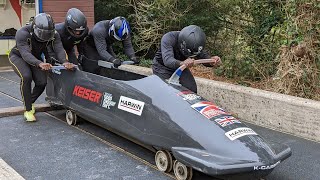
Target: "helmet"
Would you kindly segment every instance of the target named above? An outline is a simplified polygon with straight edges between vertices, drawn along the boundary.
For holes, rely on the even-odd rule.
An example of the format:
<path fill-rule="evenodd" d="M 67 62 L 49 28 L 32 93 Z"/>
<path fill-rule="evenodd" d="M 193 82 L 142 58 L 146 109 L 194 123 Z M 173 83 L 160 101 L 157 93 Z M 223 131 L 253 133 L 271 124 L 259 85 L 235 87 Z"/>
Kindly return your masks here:
<path fill-rule="evenodd" d="M 34 17 L 32 24 L 33 34 L 36 39 L 41 42 L 46 42 L 52 40 L 53 40 L 55 33 L 55 26 L 54 22 L 52 18 L 49 14 L 44 13 L 40 13 Z"/>
<path fill-rule="evenodd" d="M 116 17 L 110 21 L 109 32 L 108 32 L 110 37 L 114 37 L 116 40 L 121 41 L 127 39 L 131 31 L 130 28 L 129 24 L 125 18 L 123 17 Z"/>
<path fill-rule="evenodd" d="M 205 46 L 206 36 L 202 29 L 198 26 L 194 25 L 190 25 L 182 29 L 179 34 L 178 39 L 178 45 L 179 43 L 181 53 L 186 57 L 194 57 L 201 53 Z"/>
<path fill-rule="evenodd" d="M 87 21 L 85 16 L 79 9 L 75 8 L 70 8 L 72 9 L 69 9 L 66 15 L 65 22 L 66 28 L 67 26 L 67 31 L 69 32 L 71 36 L 78 38 L 83 36 L 86 32 L 87 26 Z"/>

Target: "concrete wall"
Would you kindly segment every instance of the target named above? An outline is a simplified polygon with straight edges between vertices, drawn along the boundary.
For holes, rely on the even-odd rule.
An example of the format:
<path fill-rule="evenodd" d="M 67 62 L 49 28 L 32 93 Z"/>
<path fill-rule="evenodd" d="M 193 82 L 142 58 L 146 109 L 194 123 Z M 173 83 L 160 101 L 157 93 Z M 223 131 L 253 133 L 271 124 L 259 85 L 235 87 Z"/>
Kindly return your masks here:
<path fill-rule="evenodd" d="M 257 89 L 235 85 L 227 83 L 204 79 L 202 78 L 196 78 L 198 89 L 198 94 L 211 101 L 216 103 L 227 111 L 232 113 L 240 119 L 257 125 L 262 126 L 308 139 L 318 141 L 320 142 L 320 102 L 307 99 L 301 98 L 280 94 Z M 147 68 L 127 66 L 122 66 L 121 69 L 127 70 L 146 75 L 151 75 L 151 69 Z"/>
<path fill-rule="evenodd" d="M 0 55 L 7 55 L 8 51 L 12 49 L 12 47 L 14 47 L 16 43 L 15 40 L 16 39 L 0 39 Z"/>
<path fill-rule="evenodd" d="M 0 68 L 4 67 L 11 66 L 9 62 L 8 57 L 7 55 L 0 55 Z"/>
<path fill-rule="evenodd" d="M 10 64 L 8 60 L 8 56 L 7 54 L 12 48 L 13 47 L 14 47 L 16 43 L 14 39 L 0 39 L 0 67 L 6 66 L 10 66 Z"/>
<path fill-rule="evenodd" d="M 94 23 L 94 0 L 47 0 L 43 0 L 43 11 L 50 14 L 53 18 L 56 24 L 57 23 L 64 22 L 67 11 L 71 8 L 77 8 L 83 12 L 87 18 L 88 23 L 88 27 L 91 29 L 93 27 Z"/>
<path fill-rule="evenodd" d="M 22 24 L 23 26 L 26 25 L 27 21 L 28 23 L 30 19 L 30 17 L 34 17 L 36 15 L 35 8 L 22 7 Z"/>

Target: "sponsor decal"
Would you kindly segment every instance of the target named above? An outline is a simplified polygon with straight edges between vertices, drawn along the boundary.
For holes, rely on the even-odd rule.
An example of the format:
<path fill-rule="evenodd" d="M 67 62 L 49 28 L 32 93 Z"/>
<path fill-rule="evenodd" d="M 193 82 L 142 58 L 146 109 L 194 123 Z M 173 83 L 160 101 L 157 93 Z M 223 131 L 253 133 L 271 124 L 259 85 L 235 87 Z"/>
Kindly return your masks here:
<path fill-rule="evenodd" d="M 195 104 L 191 105 L 191 107 L 206 117 L 206 118 L 211 119 L 213 117 L 224 114 L 229 114 L 222 109 L 218 107 L 214 104 L 213 103 L 204 101 L 205 102 L 199 102 Z"/>
<path fill-rule="evenodd" d="M 190 101 L 194 100 L 198 100 L 202 98 L 198 95 L 196 94 L 195 94 L 191 91 L 182 91 L 177 94 L 177 95 L 181 96 L 183 99 L 184 100 L 188 100 Z"/>
<path fill-rule="evenodd" d="M 73 44 L 75 45 L 80 43 L 82 41 L 80 40 L 76 41 L 75 40 Z"/>
<path fill-rule="evenodd" d="M 110 109 L 110 106 L 115 106 L 116 102 L 112 101 L 112 99 L 113 95 L 109 93 L 104 92 L 103 94 L 103 98 L 101 106 L 107 109 Z"/>
<path fill-rule="evenodd" d="M 74 86 L 73 95 L 79 97 L 83 99 L 88 100 L 92 102 L 100 104 L 101 96 L 102 98 L 102 93 L 101 93 L 97 91 L 93 90 L 77 85 L 75 87 Z"/>
<path fill-rule="evenodd" d="M 280 161 L 276 162 L 275 164 L 264 166 L 254 166 L 254 170 L 269 170 L 275 168 L 279 163 L 280 165 Z"/>
<path fill-rule="evenodd" d="M 121 96 L 119 100 L 118 106 L 118 110 L 119 109 L 138 115 L 141 116 L 144 106 L 145 103 L 144 102 L 133 99 L 123 96 Z"/>
<path fill-rule="evenodd" d="M 243 128 L 237 128 L 229 131 L 224 134 L 229 138 L 229 139 L 233 141 L 234 140 L 239 138 L 243 136 L 250 135 L 257 135 L 252 129 L 245 127 L 241 127 Z"/>
<path fill-rule="evenodd" d="M 232 116 L 225 116 L 223 117 L 222 117 L 215 119 L 215 122 L 219 124 L 219 125 L 223 127 L 236 123 L 241 123 L 239 120 Z"/>

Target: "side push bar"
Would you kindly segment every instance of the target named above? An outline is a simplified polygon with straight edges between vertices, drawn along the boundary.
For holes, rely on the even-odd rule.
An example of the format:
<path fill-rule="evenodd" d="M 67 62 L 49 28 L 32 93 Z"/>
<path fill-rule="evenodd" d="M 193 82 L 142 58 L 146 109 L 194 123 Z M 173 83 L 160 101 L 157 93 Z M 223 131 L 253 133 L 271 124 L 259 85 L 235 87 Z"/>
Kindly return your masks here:
<path fill-rule="evenodd" d="M 110 69 L 115 68 L 113 63 L 101 60 L 98 61 L 98 66 L 108 68 Z M 132 61 L 127 60 L 129 61 L 124 61 L 120 64 L 123 65 L 130 65 L 134 64 L 134 62 Z"/>
<path fill-rule="evenodd" d="M 57 66 L 52 66 L 52 68 L 50 69 L 55 70 L 62 70 L 67 69 L 62 65 L 55 65 Z M 75 65 L 74 68 L 77 68 L 78 66 L 79 65 Z"/>
<path fill-rule="evenodd" d="M 57 66 L 52 66 L 51 71 L 56 74 L 60 74 L 59 75 L 61 74 L 60 70 L 65 70 L 66 68 L 62 65 L 55 65 Z M 75 65 L 74 67 L 75 69 L 78 68 L 78 65 Z"/>
<path fill-rule="evenodd" d="M 182 73 L 185 69 L 186 67 L 185 65 L 181 65 L 172 75 L 169 79 L 168 82 L 169 84 L 181 86 L 181 84 L 179 82 L 180 76 L 181 78 Z M 195 64 L 213 63 L 216 61 L 212 59 L 198 59 L 200 60 L 195 60 L 194 63 Z"/>

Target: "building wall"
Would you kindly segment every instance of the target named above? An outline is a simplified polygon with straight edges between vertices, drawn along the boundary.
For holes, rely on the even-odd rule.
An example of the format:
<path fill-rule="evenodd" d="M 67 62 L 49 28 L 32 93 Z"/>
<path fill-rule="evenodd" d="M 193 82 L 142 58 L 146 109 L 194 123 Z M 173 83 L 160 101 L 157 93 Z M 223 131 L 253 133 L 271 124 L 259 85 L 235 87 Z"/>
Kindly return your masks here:
<path fill-rule="evenodd" d="M 21 26 L 20 21 L 16 13 L 12 7 L 11 3 L 8 0 L 5 7 L 1 7 L 0 10 L 0 22 L 1 26 L 0 27 L 0 31 L 3 32 L 7 29 L 12 28 L 19 29 Z M 14 17 L 16 18 L 11 18 Z"/>
<path fill-rule="evenodd" d="M 91 29 L 93 27 L 94 23 L 94 0 L 43 0 L 43 12 L 50 14 L 53 18 L 56 23 L 64 22 L 66 13 L 67 13 L 68 9 L 73 8 L 77 8 L 83 12 L 87 18 L 89 28 Z"/>
<path fill-rule="evenodd" d="M 34 7 L 29 8 L 21 7 L 19 3 L 19 0 L 6 0 L 6 5 L 4 6 L 0 6 L 0 31 L 3 32 L 7 29 L 11 28 L 20 29 L 22 25 L 23 26 L 24 26 L 27 20 L 28 21 L 32 15 L 33 16 L 34 16 L 36 12 Z"/>
<path fill-rule="evenodd" d="M 30 17 L 34 17 L 36 13 L 34 12 L 36 11 L 35 8 L 30 8 L 22 7 L 22 26 L 24 26 L 28 21 L 29 23 Z"/>

